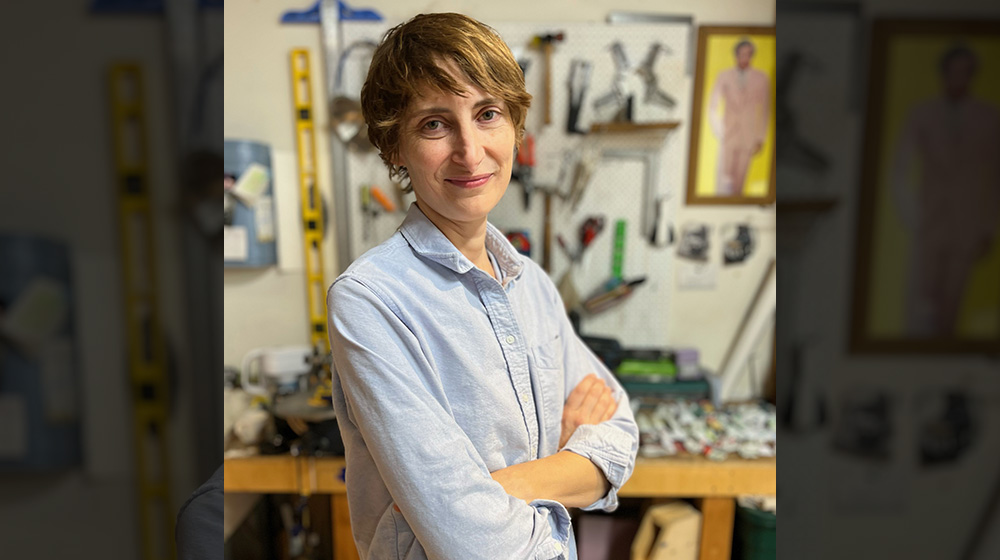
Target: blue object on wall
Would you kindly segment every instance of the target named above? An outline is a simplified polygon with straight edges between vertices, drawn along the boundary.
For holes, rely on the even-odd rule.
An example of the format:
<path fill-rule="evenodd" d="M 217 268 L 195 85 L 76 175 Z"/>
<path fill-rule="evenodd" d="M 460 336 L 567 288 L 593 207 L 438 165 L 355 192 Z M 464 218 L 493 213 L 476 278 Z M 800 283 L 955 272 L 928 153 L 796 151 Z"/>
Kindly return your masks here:
<path fill-rule="evenodd" d="M 246 260 L 224 260 L 226 268 L 260 268 L 275 265 L 277 261 L 275 214 L 272 195 L 273 179 L 268 184 L 259 204 L 270 207 L 258 209 L 237 201 L 231 202 L 231 215 L 226 218 L 226 227 L 245 228 L 247 243 Z M 224 174 L 233 176 L 237 180 L 250 165 L 255 163 L 264 167 L 271 175 L 271 159 L 269 146 L 258 142 L 243 140 L 224 140 Z M 259 241 L 258 236 L 258 212 L 270 212 L 269 219 L 272 225 L 273 234 L 270 241 Z"/>
<path fill-rule="evenodd" d="M 40 237 L 0 233 L 0 307 L 9 312 L 18 305 L 19 299 L 43 282 L 58 295 L 56 308 L 61 312 L 61 322 L 53 322 L 51 330 L 30 349 L 14 340 L 10 332 L 0 340 L 0 401 L 2 429 L 6 430 L 3 448 L 0 452 L 0 472 L 34 471 L 50 471 L 79 466 L 82 462 L 78 352 L 75 339 L 69 250 L 64 243 Z M 27 305 L 33 309 L 28 315 L 38 316 L 39 305 Z M 46 307 L 51 312 L 53 303 L 51 296 Z"/>
<path fill-rule="evenodd" d="M 370 9 L 355 9 L 350 7 L 342 1 L 338 0 L 339 18 L 342 21 L 382 21 L 382 17 L 377 11 Z M 320 22 L 320 4 L 321 0 L 317 0 L 315 4 L 309 9 L 298 11 L 291 10 L 284 13 L 281 19 L 281 23 L 307 23 L 312 24 Z"/>

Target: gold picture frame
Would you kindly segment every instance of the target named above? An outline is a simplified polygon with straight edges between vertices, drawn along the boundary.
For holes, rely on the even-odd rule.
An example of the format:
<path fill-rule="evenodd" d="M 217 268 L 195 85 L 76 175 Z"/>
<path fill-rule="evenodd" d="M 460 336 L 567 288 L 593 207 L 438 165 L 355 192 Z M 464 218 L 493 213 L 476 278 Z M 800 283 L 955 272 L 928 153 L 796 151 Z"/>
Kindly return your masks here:
<path fill-rule="evenodd" d="M 858 230 L 850 343 L 852 353 L 971 353 L 1000 351 L 1000 228 L 995 227 L 1000 204 L 995 184 L 979 185 L 977 166 L 986 169 L 995 166 L 1000 134 L 1000 65 L 1000 21 L 877 20 L 873 22 L 863 160 L 858 206 Z M 957 63 L 969 64 L 965 70 L 953 67 Z"/>
<path fill-rule="evenodd" d="M 775 144 L 776 39 L 774 26 L 701 26 L 698 30 L 697 62 L 693 94 L 686 200 L 688 205 L 707 205 L 770 204 L 775 201 Z"/>

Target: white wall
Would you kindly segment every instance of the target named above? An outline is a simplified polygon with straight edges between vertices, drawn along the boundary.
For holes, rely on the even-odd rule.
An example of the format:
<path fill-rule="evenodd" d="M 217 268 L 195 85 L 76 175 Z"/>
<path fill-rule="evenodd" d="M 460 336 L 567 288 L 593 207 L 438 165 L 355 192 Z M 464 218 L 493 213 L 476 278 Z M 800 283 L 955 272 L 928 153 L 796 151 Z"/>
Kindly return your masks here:
<path fill-rule="evenodd" d="M 278 21 L 284 10 L 304 8 L 306 3 L 294 1 L 261 3 L 248 0 L 234 0 L 226 5 L 226 138 L 250 138 L 270 143 L 276 151 L 294 151 L 288 80 L 287 51 L 294 46 L 304 46 L 316 53 L 313 59 L 314 89 L 323 83 L 319 26 L 280 25 Z M 734 221 L 748 221 L 756 226 L 760 235 L 756 255 L 743 266 L 720 270 L 717 289 L 708 291 L 678 291 L 675 285 L 669 296 L 672 303 L 668 329 L 673 339 L 661 341 L 663 345 L 694 346 L 700 348 L 705 365 L 717 368 L 774 251 L 774 207 L 686 207 L 681 204 L 675 222 L 703 221 L 715 226 Z M 509 2 L 438 1 L 416 3 L 399 0 L 350 4 L 356 8 L 376 8 L 386 19 L 401 21 L 421 12 L 458 11 L 488 22 L 531 21 L 604 22 L 610 11 L 693 15 L 697 24 L 773 24 L 774 0 L 732 1 L 640 1 L 534 2 L 521 0 Z M 307 337 L 304 279 L 301 271 L 280 271 L 273 267 L 259 272 L 226 270 L 226 312 L 225 363 L 237 365 L 249 349 L 264 345 L 300 343 Z M 770 337 L 764 337 L 758 357 L 757 372 L 766 372 L 770 356 Z M 325 248 L 328 266 L 327 281 L 332 281 L 335 239 L 330 231 Z M 328 198 L 332 198 L 328 173 L 321 173 L 320 182 Z M 279 235 L 299 236 L 298 225 L 281 227 Z M 318 130 L 327 122 L 322 105 L 316 112 Z M 296 184 L 281 184 L 276 180 L 275 189 L 298 189 Z M 319 155 L 326 155 L 326 139 L 316 147 Z M 686 161 L 687 138 L 682 138 L 685 154 L 681 161 Z M 720 249 L 719 237 L 714 237 L 714 247 Z M 315 91 L 316 98 L 323 98 L 322 91 Z"/>
<path fill-rule="evenodd" d="M 275 191 L 291 192 L 291 201 L 296 202 L 298 190 L 293 157 L 296 152 L 290 80 L 289 53 L 292 48 L 306 48 L 310 51 L 315 125 L 317 132 L 325 129 L 327 120 L 324 65 L 319 25 L 282 25 L 279 18 L 287 10 L 303 10 L 312 4 L 299 1 L 263 2 L 240 0 L 226 3 L 224 18 L 225 32 L 225 109 L 224 134 L 226 139 L 254 140 L 271 145 Z M 308 343 L 308 324 L 305 279 L 300 266 L 296 271 L 280 271 L 278 267 L 256 270 L 227 269 L 225 273 L 225 312 L 224 358 L 226 364 L 238 366 L 247 350 L 261 346 Z M 301 263 L 301 224 L 295 219 L 300 209 L 277 208 L 279 244 L 290 239 L 299 240 L 291 245 Z M 323 134 L 316 134 L 318 189 L 328 200 L 332 200 L 327 137 Z M 333 251 L 336 242 L 332 225 L 327 230 L 325 249 L 326 277 L 332 281 L 335 265 Z"/>

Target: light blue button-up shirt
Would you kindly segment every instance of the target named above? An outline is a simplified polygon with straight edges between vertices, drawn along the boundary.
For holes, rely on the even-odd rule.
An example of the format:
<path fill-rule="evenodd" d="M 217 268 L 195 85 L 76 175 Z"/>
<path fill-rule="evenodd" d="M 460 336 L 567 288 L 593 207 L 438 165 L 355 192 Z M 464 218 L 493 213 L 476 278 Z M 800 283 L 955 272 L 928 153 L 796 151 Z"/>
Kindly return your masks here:
<path fill-rule="evenodd" d="M 563 405 L 569 393 L 589 373 L 597 373 L 614 390 L 619 407 L 611 421 L 579 427 L 563 448 L 590 459 L 612 484 L 609 493 L 585 509 L 615 510 L 618 490 L 633 472 L 639 434 L 624 391 L 614 377 L 574 333 L 554 284 L 536 263 L 519 255 L 498 229 L 488 224 L 486 245 L 501 272 L 502 283 L 474 266 L 414 204 L 393 237 L 360 257 L 331 285 L 328 295 L 330 336 L 334 360 L 333 401 L 346 449 L 346 484 L 354 537 L 362 559 L 484 559 L 489 560 L 577 558 L 569 513 L 556 501 L 537 500 L 529 504 L 507 494 L 490 472 L 557 453 Z"/>

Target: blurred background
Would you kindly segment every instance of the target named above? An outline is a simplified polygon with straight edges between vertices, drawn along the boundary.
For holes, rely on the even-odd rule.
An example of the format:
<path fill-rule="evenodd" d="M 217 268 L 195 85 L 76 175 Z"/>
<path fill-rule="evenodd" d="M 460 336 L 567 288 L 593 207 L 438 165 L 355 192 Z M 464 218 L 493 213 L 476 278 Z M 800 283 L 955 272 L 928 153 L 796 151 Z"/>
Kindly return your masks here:
<path fill-rule="evenodd" d="M 61 3 L 22 3 L 5 5 L 0 23 L 3 46 L 2 140 L 3 197 L 0 202 L 0 546 L 5 557 L 173 558 L 173 523 L 178 507 L 222 464 L 221 435 L 222 413 L 222 222 L 221 218 L 223 9 L 221 0 L 159 1 L 83 0 Z"/>
<path fill-rule="evenodd" d="M 795 558 L 994 558 L 999 551 L 988 527 L 997 528 L 998 392 L 1000 388 L 1000 249 L 997 226 L 1000 186 L 997 163 L 1000 68 L 997 11 L 981 2 L 923 3 L 875 2 L 778 2 L 778 187 L 780 279 L 779 356 L 778 399 L 782 465 L 779 481 L 785 514 L 780 541 L 782 554 Z"/>

